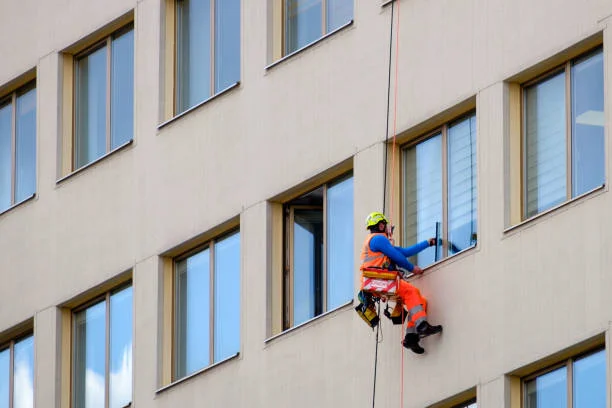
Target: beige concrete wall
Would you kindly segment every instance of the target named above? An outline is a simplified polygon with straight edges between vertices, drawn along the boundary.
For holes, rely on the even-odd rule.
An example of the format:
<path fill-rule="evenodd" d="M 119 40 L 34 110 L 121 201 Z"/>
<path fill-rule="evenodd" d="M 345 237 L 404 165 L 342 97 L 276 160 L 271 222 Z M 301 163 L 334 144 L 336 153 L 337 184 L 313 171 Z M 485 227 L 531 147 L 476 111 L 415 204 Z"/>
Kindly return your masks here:
<path fill-rule="evenodd" d="M 36 345 L 36 406 L 59 406 L 59 391 L 51 372 L 60 373 L 59 314 L 54 307 L 131 268 L 134 276 L 134 406 L 143 407 L 208 406 L 251 407 L 370 406 L 375 338 L 348 306 L 267 343 L 267 275 L 270 271 L 267 200 L 353 156 L 355 183 L 355 258 L 361 245 L 364 215 L 382 205 L 382 192 L 389 20 L 391 9 L 374 0 L 355 2 L 355 24 L 267 71 L 267 12 L 262 2 L 243 1 L 241 86 L 159 130 L 160 106 L 161 1 L 25 1 L 0 3 L 0 87 L 35 66 L 38 71 L 38 186 L 36 199 L 0 216 L 0 333 L 34 316 Z M 607 0 L 401 0 L 398 131 L 409 129 L 466 99 L 477 96 L 479 247 L 434 267 L 414 282 L 431 301 L 431 320 L 446 325 L 443 336 L 425 340 L 426 356 L 404 353 L 405 407 L 424 407 L 471 388 L 477 388 L 480 408 L 510 407 L 505 374 L 608 330 L 612 315 L 610 256 L 612 221 L 608 188 L 504 234 L 504 142 L 507 116 L 503 81 L 596 33 L 604 31 L 606 79 L 606 131 L 607 175 L 612 174 L 610 137 L 612 88 L 612 4 Z M 242 345 L 241 356 L 160 393 L 161 327 L 159 254 L 238 215 L 241 221 L 242 257 Z M 131 10 L 135 9 L 135 140 L 132 146 L 56 185 L 58 172 L 60 77 L 58 52 Z M 400 404 L 401 330 L 385 322 L 379 351 L 377 407 Z"/>

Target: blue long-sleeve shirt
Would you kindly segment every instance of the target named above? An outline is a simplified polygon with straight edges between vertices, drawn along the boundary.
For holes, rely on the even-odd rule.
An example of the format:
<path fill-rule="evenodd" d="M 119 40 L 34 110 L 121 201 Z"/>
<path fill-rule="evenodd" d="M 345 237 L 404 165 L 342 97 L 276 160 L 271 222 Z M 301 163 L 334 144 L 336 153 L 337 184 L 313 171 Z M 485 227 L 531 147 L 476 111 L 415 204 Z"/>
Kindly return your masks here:
<path fill-rule="evenodd" d="M 375 252 L 381 252 L 390 258 L 393 264 L 397 265 L 399 267 L 412 272 L 415 266 L 406 259 L 429 247 L 429 242 L 426 240 L 405 248 L 392 245 L 388 238 L 383 235 L 375 235 L 370 241 L 370 249 Z"/>

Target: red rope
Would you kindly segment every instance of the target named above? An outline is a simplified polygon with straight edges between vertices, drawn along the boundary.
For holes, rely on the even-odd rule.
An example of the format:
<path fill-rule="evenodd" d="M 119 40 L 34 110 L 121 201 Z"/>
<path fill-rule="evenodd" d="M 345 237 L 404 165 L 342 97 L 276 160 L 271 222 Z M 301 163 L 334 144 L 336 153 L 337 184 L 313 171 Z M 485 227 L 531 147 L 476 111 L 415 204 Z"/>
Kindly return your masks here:
<path fill-rule="evenodd" d="M 397 0 L 397 13 L 396 36 L 395 67 L 394 92 L 393 134 L 392 151 L 391 185 L 390 188 L 390 220 L 394 220 L 395 190 L 395 174 L 396 144 L 397 126 L 398 86 L 399 39 L 400 25 L 400 7 L 401 1 Z M 400 347 L 401 351 L 400 378 L 400 407 L 403 408 L 404 404 L 404 348 L 402 342 L 403 337 L 404 307 L 402 304 L 402 323 L 400 331 Z"/>

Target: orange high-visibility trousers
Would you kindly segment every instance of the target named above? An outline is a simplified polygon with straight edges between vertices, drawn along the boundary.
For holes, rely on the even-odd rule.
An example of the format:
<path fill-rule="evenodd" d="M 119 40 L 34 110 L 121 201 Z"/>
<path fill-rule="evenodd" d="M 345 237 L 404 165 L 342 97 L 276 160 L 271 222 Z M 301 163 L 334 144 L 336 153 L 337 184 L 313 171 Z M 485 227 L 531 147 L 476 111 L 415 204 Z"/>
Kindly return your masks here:
<path fill-rule="evenodd" d="M 421 295 L 419 290 L 409 283 L 399 278 L 399 284 L 397 294 L 400 298 L 408 314 L 407 317 L 407 332 L 416 333 L 416 327 L 422 322 L 427 320 L 427 300 Z"/>

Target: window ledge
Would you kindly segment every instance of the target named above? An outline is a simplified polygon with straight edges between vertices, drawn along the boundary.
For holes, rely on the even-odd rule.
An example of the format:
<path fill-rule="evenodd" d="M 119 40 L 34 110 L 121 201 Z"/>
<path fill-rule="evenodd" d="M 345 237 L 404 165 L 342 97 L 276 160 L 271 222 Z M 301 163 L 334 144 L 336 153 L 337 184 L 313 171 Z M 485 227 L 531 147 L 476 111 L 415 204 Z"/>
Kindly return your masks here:
<path fill-rule="evenodd" d="M 354 300 L 352 298 L 351 300 L 335 308 L 323 313 L 295 326 L 294 326 L 283 331 L 264 340 L 265 345 L 269 344 L 275 340 L 295 331 L 314 322 L 324 318 L 325 317 L 336 313 L 348 308 L 348 307 L 353 305 Z"/>
<path fill-rule="evenodd" d="M 384 1 L 381 5 L 381 8 L 384 8 L 390 5 L 395 2 L 397 1 L 395 0 L 388 0 Z"/>
<path fill-rule="evenodd" d="M 289 59 L 297 55 L 319 43 L 350 26 L 353 25 L 354 21 L 352 18 L 351 20 L 334 30 L 311 42 L 307 44 L 301 48 L 286 55 L 266 66 L 265 69 L 267 70 L 271 69 Z"/>
<path fill-rule="evenodd" d="M 25 199 L 12 205 L 4 210 L 0 211 L 0 216 L 1 216 L 24 204 L 28 202 L 33 200 L 36 196 L 36 193 L 33 194 Z"/>
<path fill-rule="evenodd" d="M 57 185 L 74 176 L 82 172 L 98 163 L 102 161 L 108 157 L 118 152 L 123 150 L 129 146 L 133 144 L 133 138 L 109 152 L 87 164 L 77 169 L 65 176 L 61 178 L 56 181 L 56 185 Z"/>
<path fill-rule="evenodd" d="M 238 87 L 240 85 L 240 81 L 238 81 L 206 99 L 202 101 L 190 108 L 176 115 L 170 119 L 158 125 L 156 129 L 160 130 L 165 127 L 193 111 L 227 93 L 231 90 Z"/>
<path fill-rule="evenodd" d="M 563 208 L 575 205 L 577 202 L 587 198 L 587 197 L 591 198 L 597 196 L 605 191 L 606 183 L 571 199 L 557 205 L 549 209 L 539 213 L 533 216 L 503 230 L 503 234 L 505 235 L 521 228 L 521 227 L 535 223 L 535 221 L 548 216 L 552 213 L 554 213 Z"/>
<path fill-rule="evenodd" d="M 237 358 L 240 356 L 239 351 L 233 355 L 201 369 L 187 376 L 173 382 L 156 390 L 155 393 L 156 395 L 161 393 L 180 384 L 189 380 L 203 373 L 213 369 L 221 365 Z"/>
<path fill-rule="evenodd" d="M 452 263 L 460 260 L 467 256 L 471 255 L 471 251 L 477 251 L 479 248 L 477 243 L 456 253 L 447 257 L 437 261 L 427 267 L 423 268 L 423 274 L 419 275 L 412 274 L 408 277 L 410 279 L 428 274 L 440 268 L 437 267 L 447 263 Z"/>

